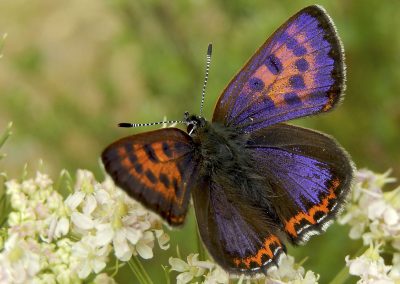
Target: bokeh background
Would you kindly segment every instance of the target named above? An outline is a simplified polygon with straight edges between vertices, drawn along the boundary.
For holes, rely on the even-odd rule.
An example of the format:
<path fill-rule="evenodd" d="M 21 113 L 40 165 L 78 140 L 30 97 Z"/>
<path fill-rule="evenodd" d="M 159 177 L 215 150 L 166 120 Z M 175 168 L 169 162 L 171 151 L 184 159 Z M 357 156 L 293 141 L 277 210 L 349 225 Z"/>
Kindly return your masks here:
<path fill-rule="evenodd" d="M 84 168 L 94 171 L 100 179 L 103 174 L 99 165 L 99 154 L 105 146 L 117 138 L 150 129 L 119 129 L 116 124 L 123 121 L 150 122 L 162 120 L 165 115 L 171 119 L 181 119 L 184 111 L 198 112 L 204 69 L 206 48 L 209 41 L 215 45 L 205 105 L 205 116 L 211 118 L 214 105 L 222 89 L 262 42 L 289 17 L 300 9 L 316 2 L 284 0 L 237 1 L 221 0 L 149 0 L 80 0 L 58 1 L 0 0 L 0 33 L 8 33 L 2 52 L 4 57 L 0 60 L 0 129 L 4 129 L 9 121 L 14 121 L 13 134 L 4 150 L 9 156 L 1 162 L 1 169 L 7 171 L 10 176 L 18 176 L 27 161 L 34 170 L 39 159 L 43 159 L 46 171 L 56 178 L 63 167 L 73 172 L 78 168 Z M 343 104 L 333 112 L 325 115 L 298 120 L 292 123 L 326 132 L 336 137 L 352 156 L 358 167 L 367 167 L 380 173 L 392 167 L 394 176 L 400 177 L 400 1 L 394 0 L 332 1 L 322 0 L 318 3 L 325 7 L 335 22 L 345 47 L 348 76 L 346 96 Z M 322 284 L 330 281 L 344 265 L 344 256 L 355 252 L 361 244 L 348 240 L 346 228 L 335 225 L 325 234 L 312 239 L 306 247 L 288 249 L 299 261 L 307 257 L 304 266 L 320 274 Z M 183 256 L 196 250 L 195 225 L 192 211 L 188 223 L 183 230 L 171 232 L 172 246 L 168 252 L 156 251 L 156 258 L 144 263 L 157 284 L 162 278 L 161 264 L 167 265 L 169 255 L 176 255 L 175 248 L 177 243 Z M 135 282 L 129 271 L 125 270 L 117 276 L 120 283 L 130 279 Z"/>

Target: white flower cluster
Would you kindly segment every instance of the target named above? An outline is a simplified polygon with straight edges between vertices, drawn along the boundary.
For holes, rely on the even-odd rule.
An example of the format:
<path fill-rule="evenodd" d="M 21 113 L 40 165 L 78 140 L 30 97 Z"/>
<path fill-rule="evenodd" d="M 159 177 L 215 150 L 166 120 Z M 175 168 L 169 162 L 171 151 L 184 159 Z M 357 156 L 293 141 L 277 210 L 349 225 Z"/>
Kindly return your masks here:
<path fill-rule="evenodd" d="M 200 283 L 205 283 L 209 284 L 214 283 L 228 283 L 229 279 L 229 275 L 222 269 L 214 263 L 210 261 L 202 261 L 198 260 L 199 254 L 190 254 L 187 258 L 187 262 L 179 258 L 170 257 L 169 262 L 171 270 L 180 272 L 179 273 L 176 278 L 177 284 L 194 283 L 190 281 L 199 278 L 203 281 Z"/>
<path fill-rule="evenodd" d="M 154 215 L 145 210 L 140 204 L 127 197 L 124 192 L 116 188 L 110 178 L 101 183 L 97 182 L 90 171 L 78 170 L 74 192 L 68 196 L 66 200 L 53 188 L 53 182 L 45 175 L 38 172 L 35 178 L 22 181 L 11 180 L 6 182 L 6 190 L 12 209 L 8 216 L 8 226 L 1 231 L 4 242 L 3 250 L 0 254 L 0 283 L 25 283 L 29 280 L 34 283 L 78 283 L 89 276 L 92 271 L 96 273 L 95 283 L 113 283 L 112 279 L 105 273 L 99 274 L 106 266 L 109 259 L 110 253 L 114 252 L 116 258 L 122 261 L 128 261 L 133 254 L 148 259 L 153 257 L 153 250 L 155 239 L 163 250 L 168 248 L 169 236 L 163 231 L 161 221 Z"/>
<path fill-rule="evenodd" d="M 212 261 L 202 261 L 198 260 L 198 254 L 190 254 L 187 258 L 187 262 L 179 258 L 170 258 L 169 263 L 171 267 L 171 270 L 179 272 L 176 278 L 178 284 L 193 283 L 200 283 L 195 281 L 200 281 L 207 284 L 215 283 L 230 283 L 229 280 L 238 276 L 231 276 Z M 257 281 L 257 283 L 274 284 L 288 283 L 291 284 L 313 284 L 318 283 L 319 276 L 314 274 L 312 271 L 307 271 L 300 265 L 295 263 L 294 258 L 288 255 L 282 258 L 280 265 L 278 269 L 270 269 L 268 276 L 260 275 L 247 279 L 242 275 L 239 279 L 239 283 L 249 283 L 252 281 Z"/>
<path fill-rule="evenodd" d="M 346 263 L 349 268 L 350 274 L 361 277 L 358 283 L 400 283 L 400 187 L 385 192 L 382 190 L 385 185 L 396 180 L 388 176 L 390 172 L 382 174 L 377 174 L 367 170 L 361 170 L 356 173 L 355 182 L 351 195 L 351 199 L 343 215 L 338 221 L 342 224 L 349 224 L 351 228 L 349 235 L 351 239 L 362 239 L 364 244 L 369 247 L 362 255 L 352 259 L 348 256 L 346 258 Z M 387 248 L 391 246 L 393 249 L 391 253 L 387 251 L 386 253 L 392 254 L 392 261 L 391 265 L 386 265 L 382 256 L 382 247 Z"/>
<path fill-rule="evenodd" d="M 312 271 L 307 271 L 300 265 L 295 262 L 294 257 L 290 256 L 291 255 L 287 255 L 282 258 L 279 268 L 271 271 L 265 281 L 266 284 L 276 284 L 281 283 L 296 284 L 311 284 L 318 283 L 319 275 L 317 275 Z"/>
<path fill-rule="evenodd" d="M 395 181 L 394 178 L 389 177 L 389 172 L 382 174 L 377 174 L 367 170 L 361 170 L 356 173 L 356 180 L 351 193 L 351 199 L 344 213 L 338 221 L 342 224 L 349 224 L 351 227 L 350 238 L 355 239 L 363 239 L 364 245 L 369 245 L 373 243 L 384 243 L 393 245 L 396 249 L 400 250 L 400 187 L 391 191 L 383 192 L 382 188 L 387 184 Z"/>
<path fill-rule="evenodd" d="M 360 256 L 352 259 L 348 256 L 346 258 L 346 264 L 349 268 L 349 273 L 356 276 L 361 277 L 357 283 L 364 284 L 371 284 L 375 283 L 384 284 L 391 284 L 400 283 L 400 253 L 394 253 L 392 259 L 392 265 L 386 265 L 383 258 L 380 254 L 381 252 L 380 245 L 374 246 L 372 243 L 369 248 Z"/>
<path fill-rule="evenodd" d="M 153 257 L 154 240 L 157 239 L 160 247 L 163 249 L 169 249 L 169 237 L 162 229 L 162 223 L 158 217 L 146 210 L 137 202 L 130 198 L 122 190 L 117 190 L 112 180 L 108 178 L 102 183 L 98 183 L 91 172 L 79 170 L 75 187 L 75 192 L 66 199 L 65 204 L 71 212 L 72 230 L 80 235 L 81 241 L 75 244 L 72 251 L 84 265 L 80 267 L 79 274 L 80 278 L 86 278 L 92 270 L 97 273 L 104 268 L 106 259 L 112 246 L 117 258 L 122 261 L 128 261 L 134 255 L 139 255 L 145 259 L 149 259 Z"/>

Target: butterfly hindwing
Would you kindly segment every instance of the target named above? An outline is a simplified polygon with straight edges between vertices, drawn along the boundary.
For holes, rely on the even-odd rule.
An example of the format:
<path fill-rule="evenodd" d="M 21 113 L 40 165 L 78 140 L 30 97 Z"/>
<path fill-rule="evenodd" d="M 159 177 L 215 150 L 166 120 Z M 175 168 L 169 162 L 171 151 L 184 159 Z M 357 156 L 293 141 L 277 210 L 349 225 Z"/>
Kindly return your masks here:
<path fill-rule="evenodd" d="M 235 274 L 244 274 L 266 273 L 269 268 L 279 265 L 280 257 L 287 251 L 279 235 L 279 230 L 276 223 L 264 213 L 262 208 L 253 207 L 240 201 L 242 199 L 230 199 L 224 186 L 216 183 L 208 178 L 204 179 L 195 186 L 192 192 L 196 216 L 200 234 L 203 241 L 210 254 L 218 264 L 222 266 L 225 270 Z"/>
<path fill-rule="evenodd" d="M 174 226 L 182 224 L 186 215 L 191 188 L 193 183 L 191 177 L 196 169 L 196 162 L 193 158 L 193 147 L 191 138 L 187 134 L 180 130 L 175 128 L 168 128 L 135 135 L 120 139 L 109 146 L 102 152 L 102 160 L 107 171 L 119 187 L 125 190 L 129 195 L 138 200 L 148 208 L 161 215 L 169 224 Z"/>
<path fill-rule="evenodd" d="M 305 243 L 312 234 L 320 233 L 325 230 L 343 206 L 352 181 L 353 171 L 353 165 L 348 155 L 337 143 L 334 139 L 326 135 L 310 130 L 285 124 L 278 124 L 267 128 L 253 132 L 250 136 L 247 147 L 251 155 L 268 182 L 267 188 L 272 190 L 270 201 L 281 220 L 284 230 L 291 241 L 296 244 Z"/>
<path fill-rule="evenodd" d="M 281 122 L 330 110 L 339 101 L 344 89 L 345 74 L 344 59 L 341 43 L 331 19 L 321 7 L 314 5 L 303 9 L 292 17 L 275 32 L 260 48 L 236 76 L 232 80 L 223 92 L 218 101 L 214 112 L 213 121 L 221 123 L 229 127 L 234 127 L 244 132 L 249 132 Z"/>

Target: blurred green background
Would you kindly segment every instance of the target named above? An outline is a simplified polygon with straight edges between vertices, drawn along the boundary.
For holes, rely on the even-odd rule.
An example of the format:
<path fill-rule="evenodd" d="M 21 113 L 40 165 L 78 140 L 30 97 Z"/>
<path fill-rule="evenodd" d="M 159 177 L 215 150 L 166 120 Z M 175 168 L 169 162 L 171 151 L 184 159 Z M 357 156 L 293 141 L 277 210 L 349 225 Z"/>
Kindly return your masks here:
<path fill-rule="evenodd" d="M 151 129 L 120 129 L 115 126 L 120 121 L 149 122 L 162 120 L 165 115 L 170 119 L 181 119 L 184 111 L 198 112 L 204 69 L 206 48 L 209 41 L 215 45 L 205 106 L 205 116 L 211 118 L 214 105 L 222 89 L 262 42 L 289 17 L 300 9 L 316 2 L 287 0 L 253 1 L 205 0 L 179 1 L 157 0 L 85 0 L 56 1 L 0 0 L 0 32 L 8 34 L 0 64 L 0 129 L 4 129 L 9 121 L 14 121 L 13 135 L 4 150 L 9 155 L 0 166 L 12 176 L 20 175 L 23 164 L 28 161 L 34 168 L 40 158 L 44 160 L 46 171 L 56 178 L 63 167 L 73 172 L 78 168 L 91 169 L 100 179 L 99 154 L 106 145 L 119 137 Z M 345 47 L 348 76 L 346 98 L 341 106 L 329 114 L 295 121 L 296 124 L 320 130 L 336 137 L 352 156 L 358 167 L 366 167 L 379 172 L 392 168 L 395 176 L 400 176 L 400 0 L 324 1 L 318 3 L 325 7 L 335 22 Z M 305 267 L 321 274 L 321 283 L 326 283 L 343 267 L 345 255 L 354 253 L 361 244 L 348 240 L 346 228 L 335 225 L 325 235 L 313 238 L 306 247 L 288 249 L 299 261 L 308 256 Z M 182 256 L 196 250 L 195 226 L 192 213 L 184 230 L 171 232 L 173 247 L 167 252 L 156 251 L 156 258 L 145 263 L 157 280 L 162 274 L 160 264 L 167 264 L 169 255 L 175 255 L 175 244 L 179 243 Z M 194 238 L 188 243 L 188 233 Z"/>

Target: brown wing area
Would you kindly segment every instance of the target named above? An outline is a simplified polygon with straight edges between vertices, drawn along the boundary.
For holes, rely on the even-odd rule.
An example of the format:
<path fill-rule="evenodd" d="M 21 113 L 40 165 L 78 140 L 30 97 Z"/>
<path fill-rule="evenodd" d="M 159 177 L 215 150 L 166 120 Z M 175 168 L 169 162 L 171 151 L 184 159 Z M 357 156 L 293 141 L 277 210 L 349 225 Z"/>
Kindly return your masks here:
<path fill-rule="evenodd" d="M 190 136 L 178 129 L 174 128 L 168 128 L 144 133 L 123 138 L 109 145 L 102 153 L 102 160 L 106 170 L 113 179 L 117 185 L 125 191 L 132 197 L 139 201 L 145 206 L 161 216 L 171 225 L 176 226 L 182 224 L 185 218 L 187 210 L 191 187 L 193 183 L 193 175 L 196 169 L 196 164 L 193 158 L 193 145 Z"/>

